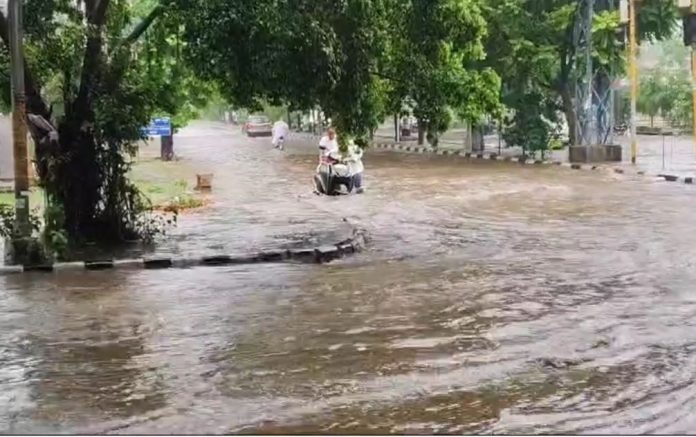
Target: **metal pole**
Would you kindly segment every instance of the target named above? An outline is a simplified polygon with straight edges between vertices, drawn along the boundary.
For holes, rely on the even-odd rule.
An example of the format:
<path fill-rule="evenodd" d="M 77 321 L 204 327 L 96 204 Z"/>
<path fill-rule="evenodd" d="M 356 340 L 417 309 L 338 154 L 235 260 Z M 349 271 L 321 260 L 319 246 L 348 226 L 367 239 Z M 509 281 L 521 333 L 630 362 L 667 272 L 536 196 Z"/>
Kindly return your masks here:
<path fill-rule="evenodd" d="M 637 119 L 636 115 L 637 109 L 638 82 L 637 65 L 637 38 L 636 33 L 637 27 L 636 0 L 631 0 L 629 7 L 630 14 L 629 25 L 629 73 L 631 85 L 631 111 L 630 120 L 631 142 L 631 163 L 636 165 L 637 155 L 637 138 L 636 127 Z"/>
<path fill-rule="evenodd" d="M 696 155 L 696 44 L 692 43 L 691 46 L 691 62 L 692 84 L 692 116 L 694 147 L 694 151 Z M 696 2 L 692 1 L 691 10 L 691 14 L 696 14 Z"/>
<path fill-rule="evenodd" d="M 22 0 L 8 0 L 8 7 L 10 50 L 10 69 L 12 88 L 12 123 L 15 190 L 15 197 L 16 231 L 20 237 L 28 237 L 32 234 L 29 222 L 29 183 L 27 141 L 27 129 L 25 119 L 26 112 L 24 74 L 23 38 L 22 23 Z"/>
<path fill-rule="evenodd" d="M 664 172 L 665 168 L 665 137 L 663 133 L 662 140 L 662 169 Z"/>

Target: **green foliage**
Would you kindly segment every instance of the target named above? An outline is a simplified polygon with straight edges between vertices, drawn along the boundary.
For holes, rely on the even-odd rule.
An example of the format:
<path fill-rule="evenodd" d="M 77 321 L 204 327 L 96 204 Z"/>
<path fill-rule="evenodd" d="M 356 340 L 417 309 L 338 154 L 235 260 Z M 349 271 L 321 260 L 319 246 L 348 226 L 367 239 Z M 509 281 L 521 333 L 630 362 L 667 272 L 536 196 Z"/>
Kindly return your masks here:
<path fill-rule="evenodd" d="M 651 57 L 657 67 L 641 71 L 637 108 L 639 112 L 650 117 L 652 126 L 654 117 L 660 115 L 672 125 L 680 127 L 690 127 L 692 123 L 692 89 L 689 69 L 690 49 L 684 46 L 680 38 L 672 38 L 652 44 L 646 48 L 646 56 Z"/>
<path fill-rule="evenodd" d="M 573 85 L 577 76 L 585 70 L 581 60 L 575 58 L 574 32 L 579 2 L 572 0 L 490 0 L 484 3 L 483 12 L 489 27 L 488 37 L 485 42 L 488 55 L 485 64 L 492 67 L 501 77 L 504 103 L 513 114 L 521 113 L 509 128 L 516 131 L 509 134 L 519 142 L 523 139 L 518 124 L 522 122 L 530 123 L 530 129 L 539 132 L 530 134 L 535 145 L 542 144 L 545 136 L 539 133 L 546 125 L 550 136 L 558 127 L 558 113 L 564 113 L 569 130 L 570 142 L 574 142 L 574 106 Z M 593 51 L 593 63 L 598 73 L 607 77 L 614 77 L 623 73 L 625 69 L 624 49 L 619 41 L 621 32 L 617 11 L 605 9 L 607 2 L 596 1 L 592 33 Z M 660 0 L 643 0 L 638 15 L 640 40 L 657 40 L 669 37 L 676 28 L 676 10 L 673 3 Z M 540 117 L 531 121 L 529 117 Z"/>
<path fill-rule="evenodd" d="M 115 242 L 140 238 L 151 239 L 163 229 L 150 221 L 151 204 L 126 177 L 130 167 L 128 156 L 134 154 L 137 142 L 142 138 L 141 128 L 154 116 L 167 115 L 173 118 L 175 128 L 182 126 L 198 113 L 196 108 L 204 105 L 214 88 L 195 77 L 182 60 L 181 26 L 154 0 L 113 0 L 108 3 L 91 1 L 77 2 L 70 0 L 26 0 L 25 23 L 27 68 L 33 80 L 27 82 L 27 95 L 36 97 L 29 101 L 29 111 L 42 116 L 53 124 L 59 134 L 58 143 L 47 144 L 41 132 L 32 131 L 37 147 L 38 174 L 48 200 L 46 231 L 54 247 L 64 245 L 65 235 L 74 241 Z M 9 80 L 0 74 L 1 94 L 7 106 L 9 100 Z M 6 47 L 2 48 L 0 59 L 7 71 Z M 136 26 L 147 14 L 152 16 L 145 26 Z M 99 4 L 108 6 L 102 10 L 96 8 Z M 139 34 L 131 34 L 137 27 Z"/>
<path fill-rule="evenodd" d="M 499 102 L 500 79 L 492 69 L 480 66 L 480 62 L 485 56 L 483 43 L 487 29 L 480 2 L 475 0 L 442 0 L 438 1 L 413 0 L 397 4 L 400 19 L 392 25 L 392 37 L 388 62 L 389 77 L 397 79 L 389 95 L 391 109 L 399 108 L 407 103 L 413 107 L 413 113 L 427 129 L 428 141 L 437 146 L 438 136 L 448 128 L 452 120 L 450 108 L 461 118 L 475 124 L 481 121 L 486 114 L 495 113 L 500 109 Z"/>
<path fill-rule="evenodd" d="M 41 262 L 55 259 L 56 258 L 62 258 L 66 255 L 68 247 L 68 241 L 65 233 L 61 225 L 62 212 L 50 209 L 44 212 L 43 218 L 36 209 L 31 212 L 29 216 L 32 234 L 30 240 L 32 241 L 31 245 L 36 246 L 31 250 L 37 258 L 34 262 Z M 20 240 L 19 236 L 16 232 L 15 210 L 11 206 L 5 205 L 0 205 L 0 237 L 7 240 Z"/>

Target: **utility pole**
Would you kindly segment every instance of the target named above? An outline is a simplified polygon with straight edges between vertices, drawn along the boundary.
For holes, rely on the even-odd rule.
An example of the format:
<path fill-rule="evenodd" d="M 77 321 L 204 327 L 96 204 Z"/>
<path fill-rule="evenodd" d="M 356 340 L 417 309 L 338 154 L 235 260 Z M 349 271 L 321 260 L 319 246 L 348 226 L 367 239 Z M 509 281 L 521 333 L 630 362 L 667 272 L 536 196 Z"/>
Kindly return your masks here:
<path fill-rule="evenodd" d="M 694 41 L 694 38 L 691 38 L 690 44 L 691 50 L 691 63 L 692 85 L 692 124 L 693 144 L 695 155 L 696 153 L 696 41 Z M 696 2 L 692 1 L 690 12 L 692 17 L 696 15 Z"/>
<path fill-rule="evenodd" d="M 678 7 L 682 13 L 683 17 L 683 27 L 684 45 L 691 47 L 691 63 L 692 85 L 692 129 L 694 145 L 693 146 L 696 154 L 696 1 L 690 0 L 677 0 L 676 2 Z"/>
<path fill-rule="evenodd" d="M 630 121 L 631 151 L 631 163 L 636 165 L 637 155 L 637 131 L 636 127 L 637 121 L 637 107 L 638 85 L 637 60 L 637 13 L 636 9 L 637 5 L 637 0 L 630 0 L 629 9 L 630 16 L 629 21 L 629 69 L 630 91 L 630 108 L 631 106 Z"/>
<path fill-rule="evenodd" d="M 15 193 L 15 208 L 16 218 L 15 229 L 20 238 L 26 238 L 31 236 L 31 229 L 29 221 L 29 185 L 27 139 L 25 88 L 24 79 L 24 67 L 22 17 L 22 0 L 8 0 L 8 6 L 10 53 L 10 69 L 12 89 L 12 123 Z"/>

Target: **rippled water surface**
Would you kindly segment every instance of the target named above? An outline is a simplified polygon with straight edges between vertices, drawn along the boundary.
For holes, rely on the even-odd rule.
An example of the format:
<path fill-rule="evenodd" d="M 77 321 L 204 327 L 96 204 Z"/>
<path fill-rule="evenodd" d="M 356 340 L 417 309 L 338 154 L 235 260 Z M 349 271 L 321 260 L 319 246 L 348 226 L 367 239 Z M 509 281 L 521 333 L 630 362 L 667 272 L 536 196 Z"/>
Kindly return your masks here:
<path fill-rule="evenodd" d="M 216 173 L 216 202 L 208 211 L 185 217 L 176 237 L 159 250 L 178 253 L 243 250 L 331 241 L 346 234 L 347 223 L 366 227 L 374 238 L 368 252 L 328 265 L 263 265 L 164 271 L 100 272 L 0 278 L 0 432 L 243 433 L 403 433 L 690 433 L 696 425 L 696 316 L 696 237 L 691 224 L 696 193 L 692 187 L 554 168 L 534 169 L 499 163 L 468 164 L 439 157 L 406 156 L 373 151 L 366 158 L 368 192 L 362 196 L 324 198 L 311 195 L 308 178 L 316 162 L 312 148 L 293 143 L 286 154 L 271 153 L 266 140 L 247 140 L 228 130 L 200 125 L 177 143 L 181 154 Z"/>

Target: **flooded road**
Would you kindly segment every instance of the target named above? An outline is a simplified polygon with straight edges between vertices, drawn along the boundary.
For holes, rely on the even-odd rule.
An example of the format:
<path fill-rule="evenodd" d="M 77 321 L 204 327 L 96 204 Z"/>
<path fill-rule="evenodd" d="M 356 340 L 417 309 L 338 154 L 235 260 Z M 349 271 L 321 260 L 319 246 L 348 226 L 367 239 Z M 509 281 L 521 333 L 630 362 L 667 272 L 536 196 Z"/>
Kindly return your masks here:
<path fill-rule="evenodd" d="M 408 156 L 372 151 L 366 157 L 366 195 L 327 199 L 310 195 L 309 179 L 317 160 L 312 148 L 293 143 L 285 154 L 271 152 L 265 139 L 247 140 L 228 130 L 206 136 L 208 126 L 179 141 L 180 153 L 216 171 L 216 204 L 207 213 L 185 218 L 175 240 L 161 250 L 180 252 L 299 244 L 302 239 L 329 239 L 344 232 L 343 218 L 368 229 L 373 239 L 368 252 L 327 265 L 273 265 L 134 272 L 97 272 L 0 278 L 0 432 L 181 433 L 688 433 L 696 427 L 696 293 L 696 234 L 692 230 L 695 188 L 615 175 L 573 172 L 558 168 L 527 168 L 501 163 L 468 164 L 441 157 Z"/>

